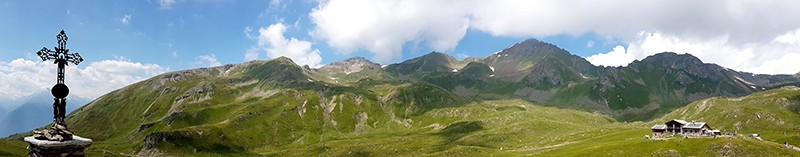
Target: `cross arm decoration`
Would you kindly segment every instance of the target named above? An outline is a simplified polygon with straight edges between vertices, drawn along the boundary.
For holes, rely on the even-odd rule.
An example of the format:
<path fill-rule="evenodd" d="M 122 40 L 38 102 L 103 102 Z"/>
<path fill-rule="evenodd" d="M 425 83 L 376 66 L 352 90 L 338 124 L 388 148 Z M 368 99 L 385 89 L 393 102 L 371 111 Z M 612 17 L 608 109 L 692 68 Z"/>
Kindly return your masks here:
<path fill-rule="evenodd" d="M 73 64 L 77 65 L 83 61 L 83 59 L 78 53 L 74 53 L 72 54 L 67 54 L 65 57 L 65 59 L 69 62 L 73 63 Z"/>
<path fill-rule="evenodd" d="M 37 52 L 37 54 L 43 61 L 52 59 L 53 60 L 54 60 L 59 57 L 58 56 L 55 52 L 45 47 L 42 48 L 42 49 Z"/>

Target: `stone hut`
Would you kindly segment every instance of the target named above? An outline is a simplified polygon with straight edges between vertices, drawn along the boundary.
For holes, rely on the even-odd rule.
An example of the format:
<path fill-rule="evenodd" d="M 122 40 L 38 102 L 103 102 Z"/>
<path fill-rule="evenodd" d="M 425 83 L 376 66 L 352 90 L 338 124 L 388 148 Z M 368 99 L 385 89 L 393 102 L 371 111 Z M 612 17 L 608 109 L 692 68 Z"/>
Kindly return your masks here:
<path fill-rule="evenodd" d="M 665 123 L 666 127 L 667 125 L 666 131 L 675 134 L 683 134 L 683 126 L 684 126 L 689 123 L 687 121 L 674 119 Z"/>
<path fill-rule="evenodd" d="M 664 125 L 658 124 L 651 128 L 652 132 L 652 136 L 655 137 L 660 136 L 666 133 L 677 134 L 687 136 L 710 136 L 721 135 L 720 130 L 713 130 L 707 123 L 703 122 L 694 122 L 696 121 L 689 122 L 682 120 L 674 119 L 662 124 Z"/>
<path fill-rule="evenodd" d="M 707 123 L 703 122 L 696 122 L 692 121 L 694 122 L 689 123 L 683 127 L 684 135 L 691 136 L 706 136 L 711 134 L 711 132 L 709 131 L 713 130 Z"/>
<path fill-rule="evenodd" d="M 659 137 L 665 134 L 667 126 L 665 125 L 656 125 L 651 128 L 652 132 L 651 137 Z"/>

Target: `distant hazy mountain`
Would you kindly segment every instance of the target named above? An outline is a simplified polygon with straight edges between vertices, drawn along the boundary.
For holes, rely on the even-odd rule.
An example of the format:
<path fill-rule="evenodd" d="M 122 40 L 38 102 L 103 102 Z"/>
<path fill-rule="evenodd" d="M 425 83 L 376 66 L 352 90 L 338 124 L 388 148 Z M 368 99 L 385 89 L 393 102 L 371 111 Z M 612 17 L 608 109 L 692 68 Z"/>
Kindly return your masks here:
<path fill-rule="evenodd" d="M 21 104 L 21 102 L 27 99 L 28 98 L 11 99 L 3 97 L 0 97 L 0 108 L 2 108 L 6 110 L 7 111 L 12 110 Z M 1 116 L 0 118 L 2 118 Z"/>
<path fill-rule="evenodd" d="M 53 97 L 49 91 L 42 91 L 31 96 L 17 108 L 8 112 L 0 122 L 0 136 L 4 137 L 12 134 L 29 131 L 46 125 L 52 122 L 53 118 Z M 88 100 L 77 97 L 68 97 L 66 109 L 69 113 L 90 101 Z"/>
<path fill-rule="evenodd" d="M 2 120 L 5 116 L 7 114 L 7 110 L 4 108 L 6 107 L 0 106 L 0 121 L 2 121 Z"/>

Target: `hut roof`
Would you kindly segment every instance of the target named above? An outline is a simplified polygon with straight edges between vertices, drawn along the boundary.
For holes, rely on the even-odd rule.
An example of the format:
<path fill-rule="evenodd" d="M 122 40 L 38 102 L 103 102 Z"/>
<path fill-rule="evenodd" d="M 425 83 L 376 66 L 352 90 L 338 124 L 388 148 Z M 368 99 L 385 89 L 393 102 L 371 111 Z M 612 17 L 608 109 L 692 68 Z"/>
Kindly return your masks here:
<path fill-rule="evenodd" d="M 704 122 L 693 122 L 691 123 L 690 123 L 683 127 L 683 128 L 694 129 L 700 129 L 707 124 Z"/>
<path fill-rule="evenodd" d="M 665 125 L 655 125 L 650 129 L 655 130 L 664 130 L 668 127 Z"/>
<path fill-rule="evenodd" d="M 683 120 L 675 119 L 674 119 L 670 121 L 674 121 L 684 125 L 688 124 L 688 122 Z M 667 123 L 669 123 L 668 121 Z"/>

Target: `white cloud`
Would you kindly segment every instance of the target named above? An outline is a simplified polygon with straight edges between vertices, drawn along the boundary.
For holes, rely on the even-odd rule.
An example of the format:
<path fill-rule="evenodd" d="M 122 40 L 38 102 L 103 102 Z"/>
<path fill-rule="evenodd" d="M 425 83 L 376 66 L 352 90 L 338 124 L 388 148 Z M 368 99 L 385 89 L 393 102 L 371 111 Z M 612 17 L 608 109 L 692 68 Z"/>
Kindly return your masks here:
<path fill-rule="evenodd" d="M 593 41 L 588 41 L 586 45 L 586 47 L 589 47 L 590 48 L 594 46 L 595 42 Z"/>
<path fill-rule="evenodd" d="M 155 64 L 144 64 L 137 62 L 118 60 L 104 60 L 102 61 L 92 62 L 83 68 L 78 68 L 74 65 L 67 66 L 65 70 L 65 82 L 70 88 L 70 96 L 74 96 L 93 99 L 111 91 L 162 73 L 169 69 Z M 56 72 L 57 66 L 50 61 L 34 61 L 20 58 L 9 62 L 0 62 L 0 82 L 8 82 L 0 85 L 0 97 L 12 99 L 18 99 L 52 87 L 56 81 Z"/>
<path fill-rule="evenodd" d="M 346 53 L 359 49 L 365 49 L 372 53 L 375 61 L 385 64 L 401 59 L 402 47 L 404 43 L 411 41 L 422 41 L 430 47 L 438 51 L 452 50 L 466 33 L 469 23 L 467 12 L 459 1 L 395 0 L 380 1 L 368 0 L 355 0 L 351 1 L 331 0 L 326 1 L 310 13 L 311 18 L 316 27 L 312 35 L 327 40 L 328 44 Z"/>
<path fill-rule="evenodd" d="M 171 9 L 172 5 L 176 3 L 176 1 L 174 0 L 159 0 L 160 9 Z"/>
<path fill-rule="evenodd" d="M 322 59 L 320 55 L 320 50 L 312 48 L 312 42 L 301 40 L 294 38 L 287 39 L 284 35 L 287 28 L 283 23 L 277 23 L 271 25 L 266 28 L 262 27 L 258 30 L 259 33 L 257 37 L 257 48 L 267 53 L 267 56 L 271 58 L 276 58 L 282 56 L 290 58 L 299 65 L 307 65 L 311 67 L 320 67 Z M 254 59 L 258 57 L 257 53 L 253 54 L 252 52 L 257 52 L 257 50 L 250 49 L 245 56 L 245 60 Z M 245 32 L 247 33 L 248 28 L 245 28 Z"/>
<path fill-rule="evenodd" d="M 632 55 L 627 53 L 627 52 L 624 46 L 619 45 L 615 47 L 614 46 L 613 50 L 607 53 L 596 54 L 586 58 L 587 60 L 593 64 L 597 65 L 610 66 L 623 66 L 635 60 L 635 59 Z"/>
<path fill-rule="evenodd" d="M 789 32 L 785 34 L 779 36 L 774 39 L 773 42 L 781 43 L 786 44 L 800 44 L 800 29 L 799 29 L 792 32 Z"/>
<path fill-rule="evenodd" d="M 123 24 L 128 25 L 131 19 L 131 15 L 129 14 L 125 15 L 120 19 L 120 20 Z"/>
<path fill-rule="evenodd" d="M 594 32 L 601 36 L 610 36 L 632 45 L 634 55 L 646 55 L 637 52 L 636 42 L 644 42 L 641 32 L 655 32 L 663 36 L 663 42 L 670 42 L 678 45 L 660 45 L 653 39 L 641 46 L 651 48 L 652 51 L 670 51 L 675 46 L 689 46 L 693 48 L 680 50 L 712 50 L 716 48 L 726 48 L 745 51 L 754 56 L 733 56 L 729 53 L 716 55 L 742 62 L 727 64 L 738 70 L 762 69 L 744 67 L 758 67 L 775 56 L 783 56 L 799 43 L 797 38 L 775 38 L 800 27 L 800 1 L 783 0 L 769 1 L 738 1 L 716 0 L 699 1 L 689 0 L 663 1 L 628 1 L 624 0 L 592 1 L 532 0 L 444 0 L 440 1 L 418 0 L 389 0 L 383 1 L 361 0 L 325 0 L 309 14 L 315 26 L 311 34 L 316 38 L 325 40 L 328 44 L 345 53 L 360 49 L 364 49 L 374 54 L 376 61 L 383 63 L 398 61 L 401 57 L 403 44 L 421 42 L 438 51 L 444 51 L 454 48 L 463 37 L 467 29 L 486 32 L 494 36 L 529 37 L 543 37 L 560 34 L 568 34 L 577 35 L 589 32 Z M 703 60 L 715 60 L 709 55 L 697 55 Z M 739 58 L 751 58 L 757 61 L 743 60 Z M 747 48 L 762 50 L 771 51 L 752 51 Z M 637 59 L 641 56 L 632 56 Z"/>
<path fill-rule="evenodd" d="M 197 63 L 202 66 L 207 66 L 211 67 L 216 66 L 220 66 L 221 64 L 213 53 L 209 55 L 202 55 L 197 57 L 196 59 L 200 62 Z"/>

